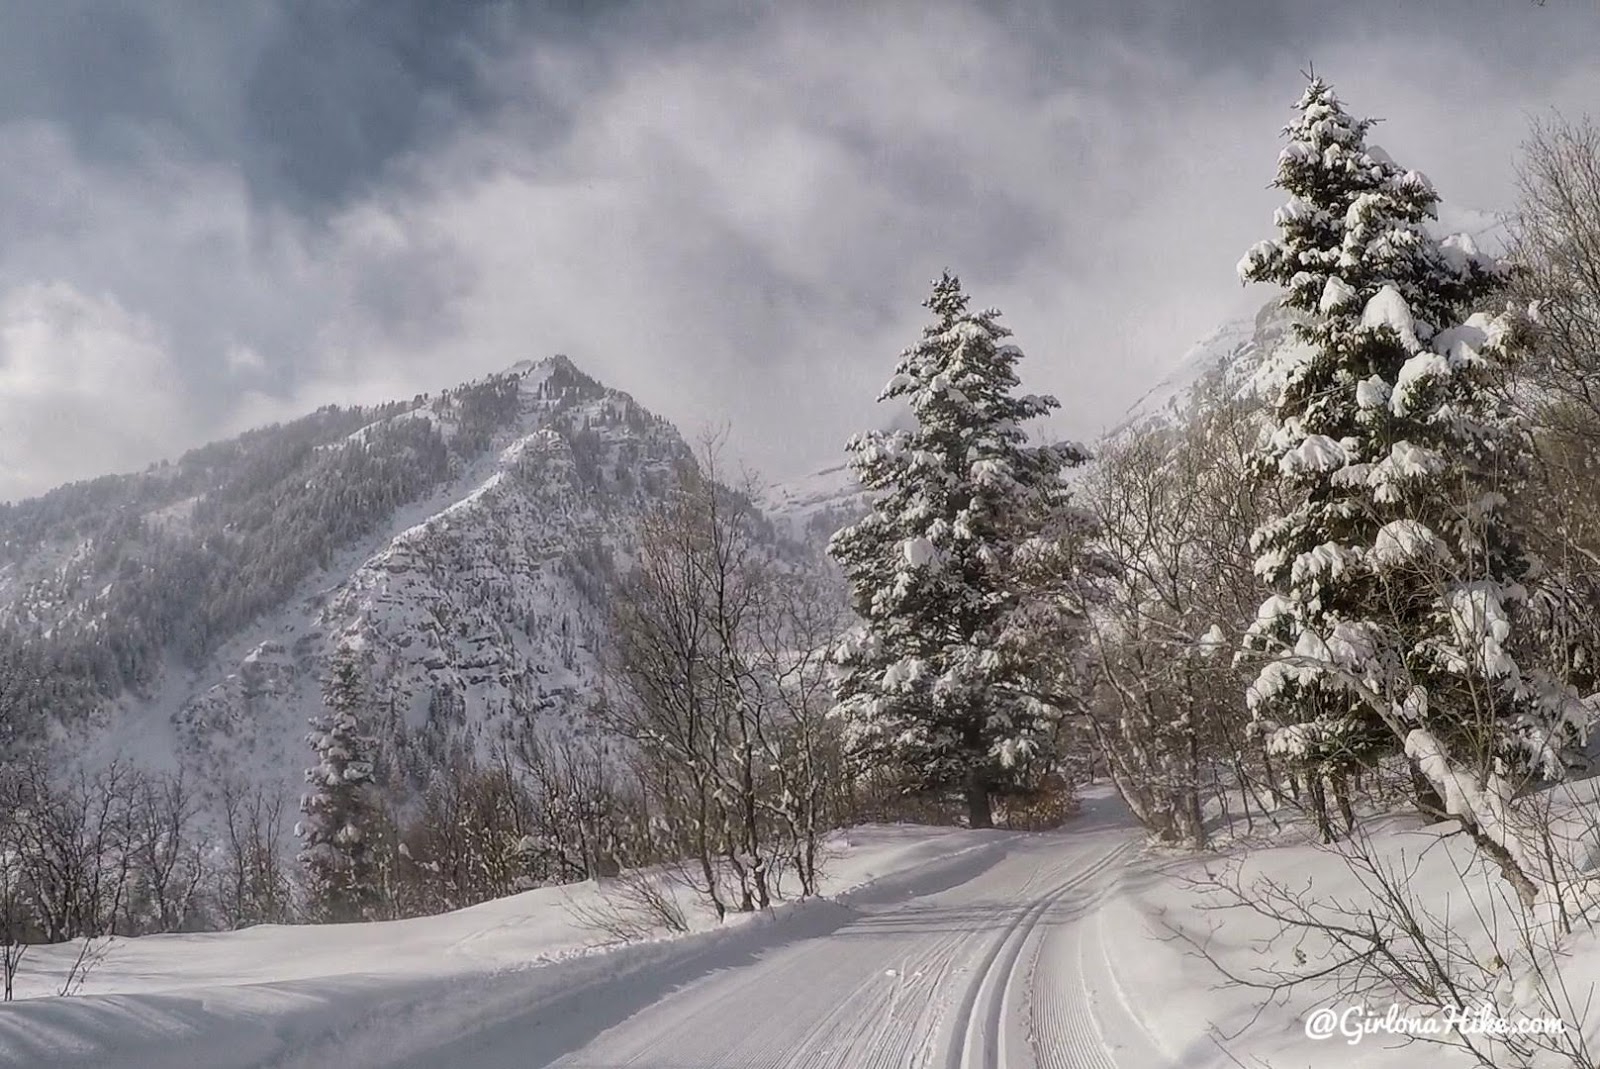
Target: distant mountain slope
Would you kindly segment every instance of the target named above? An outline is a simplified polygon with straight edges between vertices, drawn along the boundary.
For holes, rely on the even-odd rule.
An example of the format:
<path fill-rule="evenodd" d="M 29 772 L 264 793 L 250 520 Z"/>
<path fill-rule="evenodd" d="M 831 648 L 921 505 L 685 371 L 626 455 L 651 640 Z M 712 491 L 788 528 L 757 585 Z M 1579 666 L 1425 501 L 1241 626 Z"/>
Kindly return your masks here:
<path fill-rule="evenodd" d="M 90 757 L 133 756 L 148 765 L 189 767 L 209 782 L 239 774 L 296 796 L 309 754 L 303 739 L 330 656 L 341 644 L 359 651 L 380 716 L 377 731 L 395 774 L 417 776 L 456 747 L 482 750 L 514 724 L 555 724 L 581 715 L 596 676 L 607 589 L 643 511 L 662 497 L 691 453 L 673 426 L 557 357 L 440 394 L 371 409 L 333 410 L 202 449 L 140 475 L 108 477 L 0 509 L 0 655 L 33 666 L 33 685 L 7 683 L 12 746 L 47 737 L 66 738 Z"/>
<path fill-rule="evenodd" d="M 1255 372 L 1265 358 L 1280 346 L 1292 341 L 1293 314 L 1276 299 L 1265 304 L 1254 316 L 1225 323 L 1188 350 L 1170 373 L 1130 406 L 1121 422 L 1107 434 L 1112 437 L 1127 428 L 1152 419 L 1169 419 L 1180 413 L 1188 403 L 1196 387 L 1209 377 L 1220 375 L 1226 388 L 1233 394 L 1249 389 Z"/>
<path fill-rule="evenodd" d="M 820 548 L 835 530 L 859 517 L 867 509 L 867 493 L 858 483 L 848 464 L 842 463 L 801 477 L 774 484 L 766 488 L 760 503 L 765 512 L 793 538 Z"/>

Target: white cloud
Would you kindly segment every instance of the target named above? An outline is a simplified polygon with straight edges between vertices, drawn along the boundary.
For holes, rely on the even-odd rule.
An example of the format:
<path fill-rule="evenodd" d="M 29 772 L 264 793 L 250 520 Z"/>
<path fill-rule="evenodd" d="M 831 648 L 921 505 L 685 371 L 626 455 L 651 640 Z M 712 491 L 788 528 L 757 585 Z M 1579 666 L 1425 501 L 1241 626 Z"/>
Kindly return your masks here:
<path fill-rule="evenodd" d="M 20 491 L 38 491 L 90 469 L 121 469 L 146 463 L 187 444 L 178 396 L 179 382 L 159 328 L 106 297 L 94 298 L 60 282 L 22 286 L 0 295 L 0 479 Z"/>

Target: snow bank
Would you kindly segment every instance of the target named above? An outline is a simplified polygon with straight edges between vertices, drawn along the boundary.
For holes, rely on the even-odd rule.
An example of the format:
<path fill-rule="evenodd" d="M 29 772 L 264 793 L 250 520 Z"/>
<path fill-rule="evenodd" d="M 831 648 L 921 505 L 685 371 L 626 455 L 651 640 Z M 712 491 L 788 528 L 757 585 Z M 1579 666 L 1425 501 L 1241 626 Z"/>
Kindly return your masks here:
<path fill-rule="evenodd" d="M 1461 1052 L 1423 1043 L 1403 1044 L 1390 1035 L 1368 1035 L 1353 1045 L 1343 1035 L 1314 1041 L 1306 1036 L 1306 1017 L 1318 1008 L 1346 1006 L 1326 984 L 1312 983 L 1279 996 L 1231 984 L 1201 955 L 1196 945 L 1239 976 L 1261 975 L 1256 970 L 1287 969 L 1309 975 L 1333 960 L 1317 940 L 1279 934 L 1277 925 L 1247 907 L 1214 909 L 1228 898 L 1203 885 L 1235 869 L 1242 888 L 1267 878 L 1313 902 L 1370 903 L 1371 894 L 1336 850 L 1313 845 L 1307 828 L 1291 824 L 1276 843 L 1257 843 L 1199 857 L 1151 857 L 1130 866 L 1100 908 L 1106 946 L 1138 950 L 1114 955 L 1114 977 L 1148 1034 L 1160 1041 L 1167 1065 L 1291 1065 L 1308 1069 L 1409 1069 L 1416 1066 L 1466 1069 L 1476 1063 Z M 1482 862 L 1464 836 L 1449 836 L 1454 824 L 1422 827 L 1414 816 L 1368 818 L 1372 856 L 1406 874 L 1402 886 L 1461 938 L 1464 952 L 1484 963 L 1505 955 L 1493 996 L 1499 1015 L 1542 1017 L 1536 977 L 1517 947 L 1509 889 L 1493 867 Z M 1566 1024 L 1583 1027 L 1593 1049 L 1600 1019 L 1600 934 L 1582 928 L 1566 942 L 1559 962 L 1561 982 L 1576 1009 Z M 1559 837 L 1581 841 L 1600 792 L 1600 780 L 1551 789 Z M 1389 1001 L 1373 996 L 1368 1005 L 1381 1018 Z M 1456 798 L 1463 808 L 1484 807 L 1484 799 Z M 1590 845 L 1591 872 L 1600 847 Z M 1174 936 L 1180 927 L 1194 943 Z"/>
<path fill-rule="evenodd" d="M 0 1009 L 0 1066 L 75 1066 L 116 1069 L 181 1065 L 216 1067 L 292 1063 L 298 1051 L 367 1017 L 402 1005 L 421 1015 L 438 1006 L 440 1031 L 462 1029 L 461 1014 L 485 1012 L 490 994 L 521 1006 L 586 983 L 608 982 L 631 970 L 725 947 L 729 940 L 751 942 L 823 932 L 843 919 L 842 903 L 885 901 L 953 886 L 988 865 L 1012 837 L 1009 833 L 874 824 L 838 833 L 828 841 L 823 900 L 784 903 L 768 914 L 735 916 L 719 928 L 707 910 L 690 910 L 691 934 L 616 946 L 578 920 L 580 910 L 602 905 L 602 893 L 592 884 L 543 888 L 435 917 L 361 924 L 257 927 L 236 932 L 154 936 L 116 941 L 75 998 L 52 998 L 77 953 L 77 943 L 30 949 L 17 980 L 17 1002 Z M 372 1051 L 377 1061 L 395 1052 Z"/>

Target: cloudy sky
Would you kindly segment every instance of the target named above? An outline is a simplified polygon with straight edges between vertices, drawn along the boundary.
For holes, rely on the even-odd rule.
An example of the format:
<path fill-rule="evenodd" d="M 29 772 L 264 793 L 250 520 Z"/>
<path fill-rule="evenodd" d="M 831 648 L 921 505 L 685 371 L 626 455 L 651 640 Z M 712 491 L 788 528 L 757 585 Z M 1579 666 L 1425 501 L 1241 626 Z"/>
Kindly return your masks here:
<path fill-rule="evenodd" d="M 1429 173 L 1450 205 L 1487 212 L 1512 206 L 1516 149 L 1529 118 L 1555 107 L 1575 116 L 1600 97 L 1600 17 L 1592 0 L 1371 0 L 1336 4 L 1233 0 L 1060 0 L 1054 3 L 476 3 L 458 0 L 255 0 L 251 5 L 123 0 L 18 0 L 0 10 L 0 498 L 33 493 L 61 481 L 129 468 L 320 404 L 406 397 L 559 351 L 686 429 L 726 425 L 738 456 L 775 478 L 833 462 L 845 437 L 879 419 L 870 400 L 922 323 L 927 281 L 949 266 L 981 303 L 1001 308 L 1027 354 L 1025 380 L 1063 400 L 1062 430 L 1092 438 L 1214 326 L 1266 298 L 1239 288 L 1232 265 L 1270 225 L 1277 136 L 1310 62 L 1356 109 L 1385 119 L 1376 137 L 1402 163 Z"/>

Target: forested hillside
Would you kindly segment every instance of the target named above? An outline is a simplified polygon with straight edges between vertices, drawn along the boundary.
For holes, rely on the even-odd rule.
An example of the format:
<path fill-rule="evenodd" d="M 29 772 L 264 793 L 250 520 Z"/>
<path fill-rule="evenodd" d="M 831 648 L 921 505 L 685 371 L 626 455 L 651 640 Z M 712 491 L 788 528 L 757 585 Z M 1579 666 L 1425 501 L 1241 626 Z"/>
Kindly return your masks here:
<path fill-rule="evenodd" d="M 206 762 L 213 772 L 232 772 L 227 746 L 259 738 L 283 741 L 270 773 L 291 797 L 305 758 L 294 744 L 317 705 L 324 658 L 337 637 L 362 635 L 374 657 L 373 675 L 403 723 L 420 724 L 428 706 L 453 712 L 433 722 L 442 736 L 464 727 L 463 705 L 546 704 L 580 666 L 595 623 L 584 612 L 611 577 L 610 553 L 634 512 L 660 493 L 688 451 L 672 428 L 558 357 L 430 396 L 368 408 L 333 408 L 199 449 L 137 475 L 109 476 L 0 508 L 7 745 L 16 753 L 63 733 L 88 738 L 157 729 L 142 756 Z M 175 739 L 177 754 L 159 753 L 163 737 Z"/>

